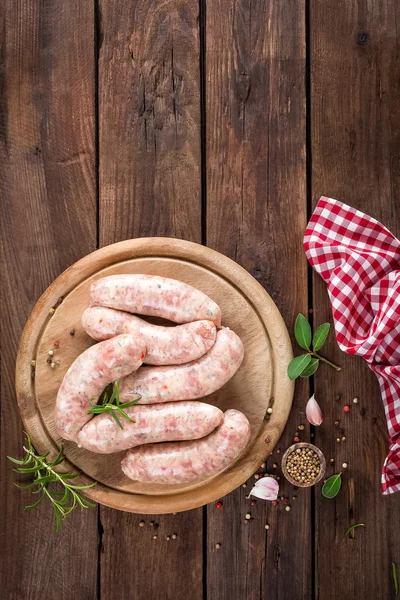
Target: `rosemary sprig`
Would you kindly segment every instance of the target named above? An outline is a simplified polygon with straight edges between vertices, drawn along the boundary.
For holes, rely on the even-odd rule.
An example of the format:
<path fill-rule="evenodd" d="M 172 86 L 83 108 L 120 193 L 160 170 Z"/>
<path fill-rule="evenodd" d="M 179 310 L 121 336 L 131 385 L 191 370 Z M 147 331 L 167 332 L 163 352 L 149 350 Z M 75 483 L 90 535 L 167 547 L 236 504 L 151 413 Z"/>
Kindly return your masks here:
<path fill-rule="evenodd" d="M 8 459 L 19 466 L 13 470 L 21 474 L 33 474 L 33 481 L 27 485 L 21 485 L 14 483 L 18 488 L 25 489 L 31 489 L 33 494 L 39 494 L 38 499 L 32 504 L 25 506 L 26 509 L 32 509 L 38 507 L 45 497 L 51 502 L 55 516 L 56 522 L 56 530 L 59 531 L 61 526 L 61 521 L 79 505 L 82 509 L 96 506 L 83 497 L 79 492 L 93 487 L 96 483 L 84 486 L 73 485 L 68 481 L 79 476 L 81 473 L 58 473 L 54 468 L 65 459 L 62 446 L 54 461 L 48 463 L 47 458 L 50 452 L 49 451 L 42 455 L 38 454 L 33 446 L 29 435 L 26 432 L 26 446 L 22 446 L 26 454 L 21 460 L 8 456 Z M 61 490 L 50 488 L 50 484 L 58 484 L 62 486 Z"/>
<path fill-rule="evenodd" d="M 132 423 L 136 423 L 125 411 L 124 409 L 133 406 L 141 399 L 141 395 L 138 395 L 137 398 L 132 401 L 121 404 L 119 394 L 119 380 L 113 383 L 113 389 L 110 399 L 106 390 L 103 396 L 103 400 L 101 404 L 96 404 L 91 401 L 89 403 L 91 407 L 87 412 L 89 414 L 95 414 L 109 413 L 114 419 L 122 430 L 123 426 L 119 417 L 118 414 L 125 419 Z"/>

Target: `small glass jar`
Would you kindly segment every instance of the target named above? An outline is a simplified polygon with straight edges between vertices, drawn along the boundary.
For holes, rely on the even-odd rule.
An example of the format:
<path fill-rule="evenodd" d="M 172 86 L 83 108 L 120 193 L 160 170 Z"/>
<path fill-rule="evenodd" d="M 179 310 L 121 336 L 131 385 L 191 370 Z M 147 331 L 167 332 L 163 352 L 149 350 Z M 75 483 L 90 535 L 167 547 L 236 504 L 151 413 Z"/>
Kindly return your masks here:
<path fill-rule="evenodd" d="M 297 487 L 302 488 L 310 487 L 314 485 L 320 481 L 324 477 L 326 469 L 326 463 L 325 458 L 321 450 L 314 445 L 310 443 L 304 442 L 300 442 L 290 446 L 285 452 L 282 458 L 282 471 L 286 479 L 293 485 Z M 302 448 L 306 448 L 315 452 L 320 462 L 320 470 L 318 474 L 315 479 L 310 482 L 306 483 L 297 481 L 291 477 L 287 470 L 287 460 L 290 455 L 298 449 Z"/>

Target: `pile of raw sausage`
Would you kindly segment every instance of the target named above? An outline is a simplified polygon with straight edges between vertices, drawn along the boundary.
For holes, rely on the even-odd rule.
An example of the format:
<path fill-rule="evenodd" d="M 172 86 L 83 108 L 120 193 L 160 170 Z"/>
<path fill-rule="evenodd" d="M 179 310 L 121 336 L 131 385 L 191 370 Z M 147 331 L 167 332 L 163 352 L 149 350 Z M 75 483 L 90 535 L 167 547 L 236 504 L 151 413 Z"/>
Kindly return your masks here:
<path fill-rule="evenodd" d="M 240 339 L 232 330 L 221 327 L 221 311 L 218 305 L 202 292 L 177 280 L 149 275 L 128 274 L 104 277 L 94 282 L 90 290 L 90 305 L 83 313 L 82 324 L 86 332 L 99 342 L 82 353 L 69 368 L 59 389 L 56 402 L 56 427 L 62 438 L 75 441 L 79 446 L 97 453 L 111 453 L 128 450 L 121 464 L 123 474 L 136 481 L 151 483 L 187 483 L 215 475 L 230 466 L 245 448 L 251 436 L 248 419 L 239 411 L 229 410 L 224 413 L 216 407 L 197 400 L 221 388 L 238 370 L 243 360 L 244 350 Z M 134 422 L 123 419 L 122 429 L 108 413 L 94 415 L 88 414 L 89 402 L 97 401 L 107 385 L 119 379 L 120 402 L 125 403 L 142 396 L 137 404 L 125 410 Z M 165 327 L 151 324 L 131 313 L 149 316 L 158 316 L 178 324 Z"/>

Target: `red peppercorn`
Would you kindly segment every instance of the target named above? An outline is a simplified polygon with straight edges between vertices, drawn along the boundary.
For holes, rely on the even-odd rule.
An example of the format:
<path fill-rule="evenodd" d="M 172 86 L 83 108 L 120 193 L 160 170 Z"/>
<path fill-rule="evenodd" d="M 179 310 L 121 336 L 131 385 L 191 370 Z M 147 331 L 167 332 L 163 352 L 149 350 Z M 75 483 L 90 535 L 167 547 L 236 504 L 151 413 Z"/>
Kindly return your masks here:
<path fill-rule="evenodd" d="M 286 497 L 284 500 L 284 504 L 287 505 L 289 504 L 289 501 Z"/>
<path fill-rule="evenodd" d="M 295 436 L 293 439 L 294 442 L 297 443 L 300 441 L 299 437 Z"/>
<path fill-rule="evenodd" d="M 53 346 L 55 347 L 59 347 L 59 341 L 58 340 L 54 342 Z"/>
<path fill-rule="evenodd" d="M 252 506 L 256 505 L 256 501 L 254 500 L 252 500 L 251 503 Z"/>
<path fill-rule="evenodd" d="M 274 500 L 272 503 L 274 507 L 278 506 L 279 503 L 278 500 Z"/>
<path fill-rule="evenodd" d="M 345 411 L 343 412 L 348 412 L 350 411 L 350 407 L 347 405 L 345 405 L 343 410 Z"/>
<path fill-rule="evenodd" d="M 222 502 L 218 501 L 216 504 L 216 508 L 221 508 L 222 506 Z"/>

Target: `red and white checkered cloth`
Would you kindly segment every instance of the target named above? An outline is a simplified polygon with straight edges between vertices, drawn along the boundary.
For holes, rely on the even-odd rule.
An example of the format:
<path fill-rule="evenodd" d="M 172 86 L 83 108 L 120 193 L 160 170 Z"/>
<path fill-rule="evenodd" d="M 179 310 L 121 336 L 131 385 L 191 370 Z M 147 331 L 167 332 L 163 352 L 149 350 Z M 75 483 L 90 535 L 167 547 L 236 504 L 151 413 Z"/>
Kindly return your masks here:
<path fill-rule="evenodd" d="M 318 203 L 305 232 L 304 247 L 309 262 L 328 284 L 328 292 L 331 300 L 336 338 L 340 348 L 345 352 L 362 356 L 377 375 L 381 389 L 390 438 L 390 450 L 382 469 L 382 494 L 389 494 L 400 490 L 400 241 L 378 221 L 363 213 L 333 199 L 322 197 Z"/>

